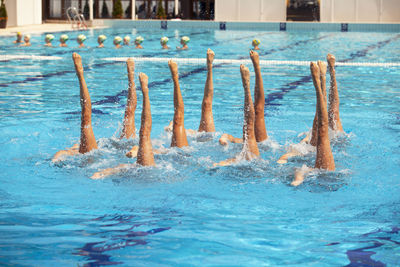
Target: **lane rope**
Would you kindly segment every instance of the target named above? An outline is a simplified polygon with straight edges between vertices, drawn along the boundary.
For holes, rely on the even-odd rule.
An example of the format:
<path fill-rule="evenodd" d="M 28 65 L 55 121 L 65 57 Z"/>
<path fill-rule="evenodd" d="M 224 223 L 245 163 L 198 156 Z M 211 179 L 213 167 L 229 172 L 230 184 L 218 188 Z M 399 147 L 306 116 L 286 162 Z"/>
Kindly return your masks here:
<path fill-rule="evenodd" d="M 58 60 L 62 59 L 62 57 L 52 56 L 47 56 L 29 55 L 0 55 L 0 61 L 19 60 L 23 59 L 34 60 Z"/>
<path fill-rule="evenodd" d="M 151 57 L 132 57 L 134 61 L 139 62 L 156 62 L 167 63 L 170 59 L 178 63 L 185 64 L 203 65 L 207 63 L 205 58 L 173 58 Z M 371 67 L 400 67 L 400 62 L 343 62 L 337 61 L 335 66 L 348 66 Z M 0 61 L 21 60 L 60 60 L 64 58 L 55 56 L 22 55 L 0 55 Z M 265 66 L 283 65 L 304 66 L 309 66 L 310 61 L 293 61 L 281 60 L 260 60 L 260 65 Z M 233 64 L 237 65 L 244 64 L 252 64 L 251 59 L 214 59 L 213 64 Z M 121 62 L 125 62 L 129 57 L 108 57 L 106 58 L 101 59 L 107 61 Z"/>
<path fill-rule="evenodd" d="M 202 65 L 206 64 L 206 58 L 171 58 L 149 57 L 132 57 L 134 61 L 139 62 L 168 62 L 170 59 L 178 63 L 187 64 L 195 64 Z M 340 62 L 336 62 L 336 66 L 345 66 L 380 67 L 395 67 L 400 66 L 400 62 L 391 62 L 387 63 L 379 62 Z M 266 66 L 281 65 L 309 66 L 311 61 L 296 61 L 274 60 L 260 60 L 260 65 Z M 214 59 L 213 64 L 252 64 L 251 59 L 236 60 L 238 59 Z M 103 58 L 103 60 L 110 61 L 125 62 L 129 57 L 109 57 L 107 58 Z"/>

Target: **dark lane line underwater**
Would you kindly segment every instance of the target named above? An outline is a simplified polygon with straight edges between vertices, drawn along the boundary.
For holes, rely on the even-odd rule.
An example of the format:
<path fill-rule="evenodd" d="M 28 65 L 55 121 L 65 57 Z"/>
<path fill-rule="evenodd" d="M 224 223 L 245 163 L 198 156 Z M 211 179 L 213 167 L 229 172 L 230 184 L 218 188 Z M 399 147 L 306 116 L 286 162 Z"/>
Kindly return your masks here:
<path fill-rule="evenodd" d="M 146 245 L 149 243 L 144 238 L 144 237 L 169 230 L 170 226 L 165 228 L 158 228 L 143 232 L 144 231 L 131 231 L 131 229 L 126 230 L 122 230 L 124 233 L 124 235 L 117 235 L 112 238 L 112 243 L 104 241 L 87 243 L 81 248 L 75 249 L 79 252 L 72 254 L 77 255 L 84 256 L 88 262 L 88 266 L 92 266 L 113 265 L 123 264 L 123 262 L 112 261 L 111 255 L 103 254 L 108 251 L 117 250 L 127 247 L 135 246 L 140 245 Z M 109 232 L 115 232 L 115 230 Z"/>
<path fill-rule="evenodd" d="M 391 237 L 373 236 L 379 234 L 399 234 L 400 228 L 395 226 L 391 231 L 383 231 L 381 228 L 376 231 L 370 232 L 362 235 L 362 238 L 370 237 L 370 240 L 362 241 L 357 241 L 360 243 L 374 243 L 368 246 L 356 249 L 347 250 L 346 254 L 350 262 L 347 266 L 346 264 L 345 267 L 355 267 L 368 266 L 381 267 L 388 265 L 378 260 L 375 260 L 370 257 L 377 253 L 373 251 L 367 251 L 370 249 L 378 248 L 386 244 L 381 242 L 377 240 L 388 241 L 400 246 L 400 242 L 391 239 Z M 330 245 L 328 246 L 341 244 L 340 242 L 335 242 L 327 245 Z"/>

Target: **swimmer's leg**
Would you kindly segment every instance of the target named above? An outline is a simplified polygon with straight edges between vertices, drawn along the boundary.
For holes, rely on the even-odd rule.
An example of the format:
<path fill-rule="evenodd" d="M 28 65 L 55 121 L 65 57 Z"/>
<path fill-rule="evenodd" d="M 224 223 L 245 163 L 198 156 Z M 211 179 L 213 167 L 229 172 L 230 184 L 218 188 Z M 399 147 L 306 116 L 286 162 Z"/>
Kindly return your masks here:
<path fill-rule="evenodd" d="M 212 63 L 214 59 L 214 53 L 211 49 L 207 49 L 207 75 L 206 82 L 204 90 L 204 95 L 202 105 L 201 121 L 198 130 L 200 132 L 215 132 L 215 128 L 213 118 L 212 108 L 213 94 L 213 84 L 212 67 Z"/>
<path fill-rule="evenodd" d="M 311 62 L 310 67 L 313 81 L 316 91 L 317 101 L 318 123 L 318 131 L 317 152 L 315 164 L 315 168 L 319 168 L 329 170 L 335 170 L 335 165 L 333 156 L 331 151 L 330 144 L 329 136 L 328 115 L 326 104 L 323 93 L 321 88 L 320 77 L 320 70 L 317 64 Z"/>
<path fill-rule="evenodd" d="M 315 168 L 319 168 L 332 171 L 335 170 L 335 165 L 332 153 L 331 151 L 329 138 L 328 115 L 326 103 L 326 93 L 324 96 L 323 85 L 323 80 L 321 81 L 321 77 L 325 76 L 324 73 L 326 73 L 326 67 L 324 71 L 324 65 L 319 63 L 318 65 L 312 62 L 310 65 L 311 72 L 314 85 L 316 91 L 317 105 L 317 145 L 317 152 L 315 164 Z M 303 183 L 304 178 L 307 174 L 313 170 L 313 169 L 307 167 L 296 170 L 294 179 L 291 183 L 292 186 L 297 186 Z M 320 73 L 322 68 L 322 74 Z"/>
<path fill-rule="evenodd" d="M 126 153 L 126 157 L 130 158 L 134 158 L 137 157 L 138 152 L 139 148 L 139 146 L 135 145 L 135 147 L 134 145 L 130 151 Z"/>
<path fill-rule="evenodd" d="M 297 186 L 303 183 L 305 176 L 309 173 L 315 169 L 313 169 L 305 166 L 300 169 L 297 169 L 295 172 L 295 177 L 293 181 L 291 183 L 292 186 Z"/>
<path fill-rule="evenodd" d="M 243 65 L 240 65 L 240 69 L 244 91 L 244 114 L 243 137 L 243 146 L 241 154 L 246 160 L 251 160 L 260 156 L 254 131 L 255 113 L 250 90 L 250 76 L 249 69 Z M 226 166 L 238 161 L 238 159 L 234 158 L 230 159 L 216 163 L 212 166 Z"/>
<path fill-rule="evenodd" d="M 236 158 L 232 158 L 230 159 L 229 159 L 216 163 L 213 164 L 213 167 L 222 166 L 228 166 L 238 161 Z"/>
<path fill-rule="evenodd" d="M 127 66 L 129 85 L 127 101 L 124 118 L 123 129 L 120 138 L 134 138 L 135 136 L 135 112 L 137 105 L 137 101 L 136 90 L 134 80 L 134 59 L 130 58 L 126 61 Z"/>
<path fill-rule="evenodd" d="M 125 154 L 129 158 L 133 158 L 137 157 L 138 152 L 139 148 L 139 146 L 133 146 L 131 150 Z M 168 150 L 164 148 L 160 148 L 158 149 L 153 149 L 153 154 L 159 155 L 162 154 L 167 154 L 168 152 Z"/>
<path fill-rule="evenodd" d="M 74 155 L 79 154 L 79 144 L 74 144 L 73 146 L 65 150 L 61 150 L 59 151 L 53 156 L 52 161 L 54 163 L 55 163 L 62 160 L 66 156 L 70 156 Z"/>
<path fill-rule="evenodd" d="M 150 104 L 148 90 L 149 92 L 148 85 L 148 77 L 144 73 L 140 73 L 139 78 L 141 85 L 143 96 L 143 104 L 141 120 L 141 126 L 139 136 L 139 148 L 137 154 L 137 163 L 143 166 L 155 166 L 154 160 L 154 156 L 150 137 L 151 135 L 152 121 Z"/>
<path fill-rule="evenodd" d="M 171 60 L 168 63 L 174 84 L 174 110 L 173 127 L 172 134 L 171 147 L 181 147 L 188 146 L 188 143 L 186 133 L 184 126 L 184 105 L 179 84 L 178 71 L 177 63 Z"/>
<path fill-rule="evenodd" d="M 198 132 L 196 130 L 190 129 L 185 129 L 187 135 L 194 135 Z"/>
<path fill-rule="evenodd" d="M 81 113 L 81 135 L 80 142 L 79 153 L 87 153 L 93 149 L 97 149 L 97 145 L 93 131 L 91 121 L 91 101 L 89 93 L 84 77 L 83 73 L 83 69 L 81 57 L 77 53 L 73 53 L 73 59 L 77 75 L 79 80 L 80 86 L 80 100 L 82 112 Z"/>
<path fill-rule="evenodd" d="M 229 134 L 223 133 L 219 140 L 219 142 L 220 144 L 225 146 L 228 145 L 229 142 L 234 143 L 243 143 L 243 138 L 236 138 Z"/>
<path fill-rule="evenodd" d="M 169 125 L 164 127 L 164 131 L 167 132 L 172 132 L 173 130 L 173 121 L 170 121 Z M 198 132 L 196 130 L 190 129 L 185 129 L 186 134 L 189 135 L 194 135 Z"/>
<path fill-rule="evenodd" d="M 312 146 L 316 146 L 317 142 L 318 134 L 318 117 L 317 108 L 316 110 L 313 122 L 311 133 L 311 139 L 309 141 Z"/>
<path fill-rule="evenodd" d="M 254 97 L 255 119 L 255 137 L 257 142 L 261 142 L 267 139 L 268 137 L 266 129 L 264 113 L 265 100 L 263 83 L 259 61 L 259 57 L 258 53 L 254 51 L 250 51 L 250 57 L 252 61 L 255 73 L 255 82 Z"/>
<path fill-rule="evenodd" d="M 90 97 L 86 83 L 84 78 L 82 62 L 81 57 L 77 53 L 73 53 L 73 59 L 75 67 L 76 73 L 78 77 L 80 85 L 80 93 L 81 115 L 81 130 L 80 145 L 77 144 L 70 148 L 66 150 L 62 150 L 57 152 L 54 156 L 52 160 L 54 162 L 60 161 L 65 156 L 75 155 L 79 153 L 87 153 L 93 149 L 97 149 L 97 144 L 94 135 L 91 123 L 91 102 Z"/>
<path fill-rule="evenodd" d="M 325 102 L 327 101 L 326 82 L 326 75 L 327 67 L 326 63 L 322 62 L 323 61 L 318 61 L 317 63 L 320 70 L 320 78 L 321 88 L 324 98 Z M 316 146 L 317 144 L 318 132 L 317 134 L 318 128 L 318 115 L 317 108 L 316 106 L 316 111 L 313 123 L 311 138 L 310 143 L 312 146 Z"/>
<path fill-rule="evenodd" d="M 339 97 L 336 80 L 335 70 L 334 65 L 335 67 L 335 58 L 333 55 L 329 54 L 328 53 L 327 58 L 331 80 L 330 84 L 329 101 L 329 127 L 334 130 L 337 131 L 343 132 L 343 128 L 341 123 L 339 111 L 339 106 L 340 102 Z"/>
<path fill-rule="evenodd" d="M 294 149 L 292 149 L 288 152 L 280 157 L 278 161 L 277 162 L 277 163 L 282 164 L 286 164 L 288 160 L 289 159 L 293 157 L 300 156 L 303 154 L 298 150 L 293 148 Z"/>
<path fill-rule="evenodd" d="M 320 70 L 320 80 L 321 88 L 324 99 L 324 100 L 327 104 L 327 98 L 326 81 L 327 65 L 326 63 L 319 60 L 318 62 L 317 60 L 317 64 Z"/>
<path fill-rule="evenodd" d="M 311 137 L 310 133 L 307 133 L 305 137 L 300 141 L 300 144 L 309 143 L 310 141 L 310 137 Z"/>
<path fill-rule="evenodd" d="M 167 125 L 169 126 L 165 126 L 164 129 L 165 132 L 172 132 L 173 128 L 173 121 L 169 121 L 171 122 Z"/>
<path fill-rule="evenodd" d="M 240 68 L 245 97 L 244 106 L 244 114 L 243 137 L 243 148 L 245 151 L 247 156 L 246 157 L 248 160 L 252 158 L 257 157 L 260 155 L 258 148 L 256 139 L 255 134 L 255 111 L 253 103 L 251 96 L 250 87 L 250 76 L 249 69 L 243 65 L 241 65 Z"/>
<path fill-rule="evenodd" d="M 112 175 L 117 174 L 128 168 L 131 164 L 121 164 L 115 167 L 105 169 L 95 173 L 89 178 L 93 179 L 102 179 L 108 176 Z"/>
<path fill-rule="evenodd" d="M 294 147 L 291 147 L 287 153 L 283 155 L 278 159 L 277 163 L 282 164 L 286 164 L 288 160 L 289 159 L 293 157 L 301 156 L 304 154 Z M 300 142 L 300 144 L 306 144 L 310 142 L 310 133 L 308 133 Z M 316 121 L 315 122 L 316 124 Z"/>

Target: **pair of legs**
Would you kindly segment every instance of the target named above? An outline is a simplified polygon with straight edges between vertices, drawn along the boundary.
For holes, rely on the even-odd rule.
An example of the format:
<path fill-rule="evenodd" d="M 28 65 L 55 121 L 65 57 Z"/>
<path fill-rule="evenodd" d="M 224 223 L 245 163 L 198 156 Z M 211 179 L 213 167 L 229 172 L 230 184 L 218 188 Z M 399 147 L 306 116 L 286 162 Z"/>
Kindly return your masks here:
<path fill-rule="evenodd" d="M 340 120 L 339 109 L 339 105 L 340 101 L 337 87 L 335 71 L 335 58 L 332 54 L 328 54 L 327 57 L 328 66 L 331 79 L 330 83 L 329 100 L 328 114 L 329 128 L 335 131 L 343 132 L 343 128 Z M 321 86 L 323 94 L 325 100 L 327 99 L 326 82 L 326 77 L 327 67 L 325 63 L 318 61 L 318 65 L 320 69 Z M 318 135 L 316 133 L 317 129 L 317 125 L 316 121 L 317 119 L 318 113 L 316 112 L 313 124 L 312 135 L 310 142 L 311 145 L 315 146 L 317 142 L 316 141 Z"/>
<path fill-rule="evenodd" d="M 251 96 L 250 87 L 250 73 L 248 68 L 243 65 L 240 65 L 240 69 L 241 75 L 244 91 L 244 114 L 243 137 L 243 147 L 241 153 L 241 157 L 247 160 L 251 160 L 255 158 L 259 157 L 259 152 L 255 132 L 255 124 L 256 120 L 255 111 L 253 103 Z M 231 158 L 214 164 L 214 166 L 226 166 L 236 162 L 240 159 L 237 158 Z"/>
<path fill-rule="evenodd" d="M 139 147 L 135 146 L 127 153 L 127 157 L 137 157 L 137 164 L 144 166 L 154 166 L 154 155 L 150 138 L 151 126 L 152 122 L 151 119 L 150 104 L 148 94 L 148 80 L 147 76 L 141 73 L 139 77 L 142 89 L 143 97 L 143 107 L 141 125 L 139 137 Z M 172 132 L 171 147 L 183 147 L 188 146 L 186 131 L 184 127 L 184 105 L 179 83 L 178 68 L 176 62 L 170 60 L 168 63 L 174 85 L 174 116 L 172 124 Z M 100 179 L 110 175 L 117 174 L 129 166 L 129 164 L 120 164 L 120 165 L 97 172 L 90 178 L 95 179 Z M 163 152 L 159 151 L 156 151 L 157 154 Z"/>
<path fill-rule="evenodd" d="M 250 57 L 252 61 L 255 73 L 255 77 L 254 102 L 255 119 L 254 124 L 254 130 L 256 141 L 259 142 L 265 141 L 268 137 L 265 124 L 264 112 L 265 100 L 263 83 L 259 61 L 259 57 L 258 53 L 254 51 L 250 51 Z M 244 139 L 236 138 L 229 134 L 223 134 L 219 140 L 220 145 L 226 145 L 230 142 L 235 143 L 242 143 Z"/>
<path fill-rule="evenodd" d="M 310 66 L 314 87 L 315 87 L 317 103 L 316 107 L 317 117 L 317 139 L 316 146 L 317 150 L 315 164 L 314 169 L 321 169 L 331 171 L 335 171 L 335 164 L 330 145 L 329 134 L 329 123 L 327 107 L 326 102 L 326 97 L 323 92 L 321 84 L 320 75 L 320 64 L 316 64 L 312 62 Z M 290 185 L 297 186 L 304 181 L 304 176 L 313 169 L 309 169 L 305 170 L 296 171 L 295 178 Z"/>
<path fill-rule="evenodd" d="M 316 146 L 317 142 L 318 134 L 317 135 L 318 125 L 318 111 L 317 113 L 318 106 L 318 102 L 316 105 L 316 110 L 314 118 L 313 123 L 311 134 L 307 134 L 305 138 L 300 141 L 300 144 L 310 143 L 312 146 Z M 325 102 L 326 100 L 326 74 L 327 68 L 325 63 L 321 61 L 318 61 L 317 63 L 319 70 L 320 75 L 319 79 L 321 88 Z M 294 157 L 303 155 L 302 154 L 302 152 L 298 150 L 295 146 L 292 146 L 289 150 L 288 152 L 281 156 L 277 162 L 277 163 L 282 164 L 283 164 L 287 163 L 288 159 Z"/>
<path fill-rule="evenodd" d="M 330 85 L 329 100 L 328 118 L 329 124 L 329 128 L 335 131 L 343 132 L 343 128 L 340 120 L 339 109 L 339 96 L 337 87 L 335 71 L 334 67 L 335 63 L 335 57 L 329 53 L 327 56 L 328 67 L 331 79 Z M 317 130 L 318 132 L 318 114 L 317 110 L 316 110 L 311 133 L 311 139 L 309 134 L 299 143 L 308 143 L 312 145 L 312 146 L 316 146 L 318 137 Z M 327 95 L 326 86 L 326 76 L 327 68 L 326 64 L 321 61 L 318 61 L 318 67 L 320 71 L 320 84 L 324 99 L 326 104 Z M 293 147 L 289 151 L 289 152 L 280 157 L 280 158 L 277 162 L 281 164 L 287 163 L 287 161 L 289 158 L 302 155 L 300 151 Z"/>
<path fill-rule="evenodd" d="M 58 151 L 54 156 L 52 160 L 54 162 L 60 161 L 66 156 L 74 155 L 79 153 L 83 154 L 97 148 L 96 140 L 93 131 L 91 121 L 91 101 L 88 89 L 84 77 L 82 62 L 80 55 L 76 53 L 73 53 L 73 59 L 76 72 L 79 81 L 80 87 L 81 118 L 81 132 L 80 143 L 73 146 L 65 150 Z M 128 98 L 125 113 L 123 129 L 121 134 L 121 138 L 128 138 L 135 137 L 135 124 L 134 119 L 137 100 L 134 79 L 134 63 L 133 59 L 127 59 L 127 66 L 129 83 Z"/>
<path fill-rule="evenodd" d="M 204 89 L 204 93 L 201 110 L 201 117 L 198 129 L 198 132 L 215 132 L 215 127 L 213 117 L 212 107 L 213 97 L 213 80 L 212 65 L 215 54 L 211 49 L 207 49 L 207 76 Z M 173 133 L 172 142 L 171 146 L 175 146 L 175 144 L 185 144 L 185 138 L 182 132 L 181 128 L 183 124 L 183 120 L 184 106 L 180 90 L 179 83 L 177 66 L 175 62 L 170 61 L 169 65 L 172 77 L 174 84 L 174 108 L 175 112 L 173 121 L 164 129 L 167 131 L 172 131 Z M 195 131 L 190 129 L 185 129 L 186 134 L 191 133 L 195 133 Z M 176 140 L 183 140 L 180 142 Z"/>
<path fill-rule="evenodd" d="M 151 135 L 152 121 L 150 103 L 148 91 L 148 77 L 144 73 L 140 73 L 139 78 L 142 90 L 143 98 L 143 105 L 141 119 L 141 126 L 139 134 L 139 146 L 136 153 L 137 159 L 137 164 L 143 166 L 155 166 L 154 155 L 153 151 L 150 137 Z M 120 164 L 118 166 L 102 170 L 93 174 L 91 178 L 94 179 L 101 179 L 107 176 L 119 173 L 131 165 L 129 164 Z"/>

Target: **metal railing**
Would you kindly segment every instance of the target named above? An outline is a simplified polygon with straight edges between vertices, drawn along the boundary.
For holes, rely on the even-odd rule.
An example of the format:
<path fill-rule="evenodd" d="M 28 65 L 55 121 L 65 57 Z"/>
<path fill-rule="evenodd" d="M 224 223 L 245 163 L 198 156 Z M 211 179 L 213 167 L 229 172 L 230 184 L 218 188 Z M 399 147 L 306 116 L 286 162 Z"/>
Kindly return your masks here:
<path fill-rule="evenodd" d="M 69 21 L 70 22 L 72 27 L 74 30 L 87 29 L 87 25 L 83 14 L 80 14 L 76 8 L 74 7 L 69 7 L 66 11 L 67 16 Z"/>

